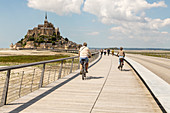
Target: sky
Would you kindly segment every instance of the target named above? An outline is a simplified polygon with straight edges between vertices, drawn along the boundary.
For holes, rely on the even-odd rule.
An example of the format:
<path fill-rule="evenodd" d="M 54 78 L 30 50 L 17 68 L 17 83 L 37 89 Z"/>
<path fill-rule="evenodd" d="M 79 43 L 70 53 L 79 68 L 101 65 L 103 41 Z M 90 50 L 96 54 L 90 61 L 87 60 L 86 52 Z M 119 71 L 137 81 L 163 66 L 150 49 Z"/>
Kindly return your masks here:
<path fill-rule="evenodd" d="M 12 42 L 14 44 L 23 38 L 26 34 L 28 30 L 38 26 L 38 24 L 43 24 L 45 17 L 45 12 L 47 12 L 49 22 L 53 23 L 55 27 L 59 27 L 62 36 L 66 37 L 70 40 L 80 44 L 87 42 L 88 46 L 91 47 L 103 48 L 108 47 L 119 47 L 121 46 L 127 48 L 170 48 L 170 0 L 0 0 L 0 48 L 8 48 Z"/>

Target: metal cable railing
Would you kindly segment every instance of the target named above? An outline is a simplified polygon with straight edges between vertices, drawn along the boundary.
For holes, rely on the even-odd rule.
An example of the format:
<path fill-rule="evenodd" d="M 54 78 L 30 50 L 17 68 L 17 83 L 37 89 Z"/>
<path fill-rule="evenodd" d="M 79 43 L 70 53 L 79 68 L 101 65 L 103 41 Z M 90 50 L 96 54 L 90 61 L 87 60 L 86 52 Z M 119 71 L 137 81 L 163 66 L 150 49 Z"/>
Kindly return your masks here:
<path fill-rule="evenodd" d="M 69 74 L 79 69 L 80 63 L 79 65 L 79 60 L 78 56 L 76 56 L 74 57 L 64 58 L 60 59 L 45 61 L 38 62 L 26 64 L 19 65 L 0 68 L 0 100 L 0 106 L 2 106 L 11 102 L 27 94 L 36 90 L 53 82 L 59 79 L 64 77 Z M 95 53 L 93 53 L 91 59 L 90 57 L 90 62 L 94 61 L 97 57 L 98 59 L 99 53 L 97 52 Z"/>

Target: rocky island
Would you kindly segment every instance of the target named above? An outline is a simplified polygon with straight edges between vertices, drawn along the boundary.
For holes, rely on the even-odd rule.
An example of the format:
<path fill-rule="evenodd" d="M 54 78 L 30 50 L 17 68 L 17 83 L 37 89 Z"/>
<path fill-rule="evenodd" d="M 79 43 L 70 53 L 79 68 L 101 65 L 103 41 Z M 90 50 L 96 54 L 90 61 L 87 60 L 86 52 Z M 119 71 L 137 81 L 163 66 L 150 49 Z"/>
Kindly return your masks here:
<path fill-rule="evenodd" d="M 44 24 L 40 25 L 37 26 L 39 27 L 34 27 L 33 29 L 29 30 L 28 31 L 24 38 L 23 38 L 14 45 L 11 42 L 10 49 L 18 50 L 29 49 L 79 49 L 81 45 L 71 41 L 70 42 L 68 38 L 63 38 L 60 34 L 59 28 L 55 28 L 53 24 L 49 22 L 48 23 L 47 16 L 47 12 L 45 16 Z"/>

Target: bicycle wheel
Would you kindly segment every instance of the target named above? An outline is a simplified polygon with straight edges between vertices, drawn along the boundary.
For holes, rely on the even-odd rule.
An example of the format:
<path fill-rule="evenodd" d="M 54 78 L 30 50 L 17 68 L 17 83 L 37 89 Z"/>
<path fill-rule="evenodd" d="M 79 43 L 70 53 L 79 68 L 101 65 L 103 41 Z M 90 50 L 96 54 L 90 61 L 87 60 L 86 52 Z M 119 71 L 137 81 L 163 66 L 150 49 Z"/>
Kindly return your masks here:
<path fill-rule="evenodd" d="M 121 66 L 120 67 L 122 72 L 122 70 L 123 66 L 121 62 Z"/>
<path fill-rule="evenodd" d="M 86 76 L 85 63 L 82 68 L 83 69 L 82 72 L 82 80 L 85 80 Z"/>
<path fill-rule="evenodd" d="M 82 80 L 84 80 L 84 73 L 82 73 Z"/>
<path fill-rule="evenodd" d="M 86 72 L 84 70 L 84 80 L 86 80 Z"/>
<path fill-rule="evenodd" d="M 82 80 L 84 80 L 84 75 L 85 77 L 84 73 L 85 74 L 84 68 L 85 68 L 83 63 L 82 68 Z"/>
<path fill-rule="evenodd" d="M 125 59 L 120 59 L 121 63 L 120 64 L 120 69 L 122 72 L 123 64 L 123 60 Z"/>

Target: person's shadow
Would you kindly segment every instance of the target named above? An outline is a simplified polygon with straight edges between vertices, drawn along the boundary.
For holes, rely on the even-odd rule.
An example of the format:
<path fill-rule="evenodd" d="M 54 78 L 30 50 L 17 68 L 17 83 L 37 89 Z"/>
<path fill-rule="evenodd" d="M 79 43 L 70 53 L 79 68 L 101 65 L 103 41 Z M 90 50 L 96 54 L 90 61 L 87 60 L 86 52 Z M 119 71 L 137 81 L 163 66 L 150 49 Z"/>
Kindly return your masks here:
<path fill-rule="evenodd" d="M 132 69 L 122 69 L 122 71 L 132 71 Z"/>
<path fill-rule="evenodd" d="M 86 80 L 96 79 L 100 79 L 105 77 L 96 77 L 92 76 L 88 76 L 87 75 Z"/>

